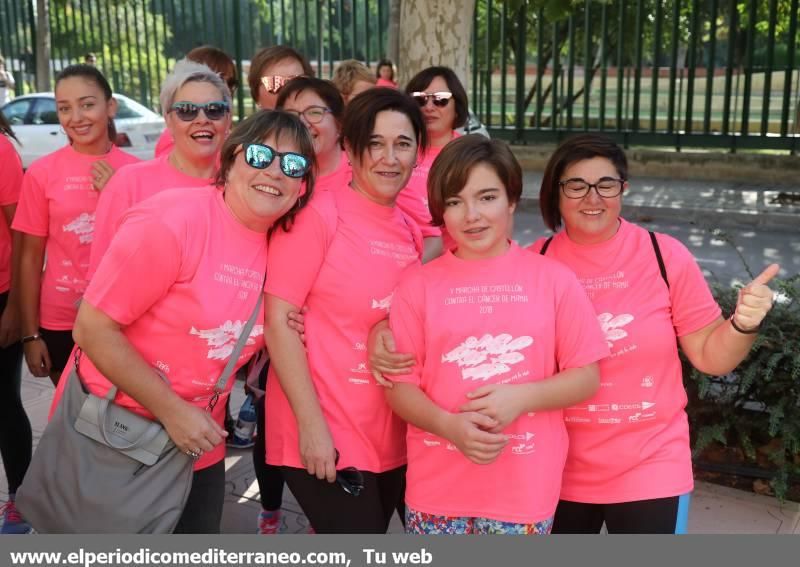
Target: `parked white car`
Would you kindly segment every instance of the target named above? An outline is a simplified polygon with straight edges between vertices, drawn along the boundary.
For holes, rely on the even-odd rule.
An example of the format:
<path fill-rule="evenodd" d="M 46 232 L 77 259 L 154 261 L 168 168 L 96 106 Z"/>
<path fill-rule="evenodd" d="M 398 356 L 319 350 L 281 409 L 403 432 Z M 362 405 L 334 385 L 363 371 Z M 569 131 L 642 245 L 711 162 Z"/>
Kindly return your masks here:
<path fill-rule="evenodd" d="M 2 111 L 11 126 L 20 144 L 17 148 L 22 159 L 23 167 L 27 168 L 35 160 L 58 149 L 67 143 L 67 138 L 59 125 L 54 94 L 50 93 L 35 93 L 17 97 L 2 107 Z M 116 144 L 125 151 L 142 159 L 153 159 L 156 143 L 165 126 L 163 118 L 135 101 L 123 95 L 113 94 L 118 103 L 118 110 L 115 120 L 117 132 Z"/>

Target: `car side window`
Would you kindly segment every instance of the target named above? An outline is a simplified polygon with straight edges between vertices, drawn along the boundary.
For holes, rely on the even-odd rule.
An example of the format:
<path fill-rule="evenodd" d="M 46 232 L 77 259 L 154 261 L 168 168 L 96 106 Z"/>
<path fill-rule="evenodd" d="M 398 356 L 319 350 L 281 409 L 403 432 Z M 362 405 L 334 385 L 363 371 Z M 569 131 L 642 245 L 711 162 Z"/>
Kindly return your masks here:
<path fill-rule="evenodd" d="M 32 104 L 31 99 L 25 99 L 21 100 L 13 101 L 3 107 L 2 112 L 11 125 L 21 125 L 25 123 L 25 118 Z"/>
<path fill-rule="evenodd" d="M 140 116 L 134 109 L 129 106 L 125 100 L 120 97 L 116 97 L 118 105 L 117 112 L 115 118 L 118 119 L 136 118 L 140 118 Z"/>
<path fill-rule="evenodd" d="M 39 98 L 36 102 L 31 118 L 31 123 L 38 125 L 57 125 L 59 123 L 55 100 L 47 98 Z"/>

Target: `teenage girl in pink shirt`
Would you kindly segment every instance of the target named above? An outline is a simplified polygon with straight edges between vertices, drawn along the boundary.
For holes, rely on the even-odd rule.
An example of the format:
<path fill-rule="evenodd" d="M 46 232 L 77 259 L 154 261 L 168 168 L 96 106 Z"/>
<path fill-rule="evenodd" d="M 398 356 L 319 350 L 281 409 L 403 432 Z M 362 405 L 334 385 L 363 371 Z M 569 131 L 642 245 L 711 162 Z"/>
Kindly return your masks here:
<path fill-rule="evenodd" d="M 408 82 L 405 89 L 421 107 L 431 145 L 421 158 L 408 184 L 398 199 L 398 205 L 418 223 L 425 239 L 425 262 L 440 255 L 443 249 L 441 228 L 432 225 L 428 203 L 427 182 L 429 171 L 435 159 L 447 144 L 459 136 L 455 129 L 463 126 L 467 123 L 469 110 L 466 91 L 457 76 L 449 67 L 434 66 L 421 71 Z"/>
<path fill-rule="evenodd" d="M 421 239 L 415 224 L 394 205 L 398 194 L 405 185 L 417 160 L 417 148 L 425 149 L 427 138 L 419 106 L 408 96 L 394 89 L 374 88 L 356 96 L 346 109 L 342 127 L 342 141 L 353 170 L 351 183 L 317 194 L 289 232 L 277 231 L 272 237 L 268 270 L 265 336 L 272 361 L 267 387 L 267 462 L 282 466 L 284 477 L 317 533 L 385 533 L 392 513 L 402 497 L 405 461 L 404 425 L 391 411 L 367 370 L 365 345 L 370 327 L 385 317 L 402 270 L 420 261 Z M 289 313 L 304 306 L 309 307 L 305 319 L 306 345 L 284 324 Z"/>
<path fill-rule="evenodd" d="M 267 265 L 268 233 L 276 226 L 288 227 L 313 193 L 313 147 L 305 126 L 287 112 L 258 112 L 238 124 L 224 144 L 216 186 L 182 188 L 164 191 L 128 210 L 82 301 L 75 328 L 76 343 L 83 349 L 79 364 L 80 375 L 88 389 L 101 396 L 113 382 L 120 390 L 115 403 L 160 421 L 177 447 L 197 459 L 189 498 L 175 531 L 179 533 L 218 533 L 224 500 L 225 452 L 224 408 L 233 380 L 210 414 L 205 408 L 213 394 L 213 388 L 261 294 Z M 241 367 L 263 344 L 263 325 L 255 325 L 235 366 Z"/>
<path fill-rule="evenodd" d="M 539 239 L 531 249 L 567 265 L 578 277 L 593 303 L 612 355 L 600 362 L 601 388 L 595 397 L 565 411 L 570 443 L 560 502 L 555 516 L 554 533 L 598 533 L 604 522 L 609 533 L 685 533 L 689 495 L 693 487 L 689 431 L 678 345 L 695 367 L 714 376 L 730 373 L 749 352 L 761 322 L 772 306 L 773 296 L 766 284 L 780 269 L 772 264 L 741 292 L 735 312 L 724 320 L 697 264 L 684 245 L 667 235 L 652 233 L 621 218 L 622 195 L 628 188 L 628 165 L 622 148 L 598 134 L 583 134 L 567 140 L 553 154 L 546 167 L 540 191 L 540 205 L 546 225 L 557 234 L 551 239 Z"/>
<path fill-rule="evenodd" d="M 23 345 L 28 367 L 35 377 L 49 377 L 56 384 L 74 344 L 71 332 L 77 311 L 77 303 L 86 288 L 90 249 L 94 234 L 95 214 L 100 188 L 104 185 L 109 168 L 113 170 L 140 160 L 114 147 L 115 132 L 113 120 L 117 107 L 109 83 L 97 69 L 90 65 L 72 65 L 60 72 L 56 78 L 55 95 L 59 121 L 69 140 L 69 145 L 35 161 L 25 173 L 19 204 L 12 228 L 22 233 L 20 259 L 20 293 Z"/>
<path fill-rule="evenodd" d="M 395 74 L 393 62 L 387 59 L 381 59 L 377 65 L 376 70 L 376 80 L 377 78 L 376 86 L 381 86 L 393 88 L 397 88 L 397 84 L 395 80 Z"/>
<path fill-rule="evenodd" d="M 421 534 L 549 534 L 558 497 L 568 442 L 561 409 L 590 397 L 598 388 L 597 361 L 609 353 L 590 304 L 574 275 L 558 264 L 521 249 L 507 237 L 522 188 L 522 170 L 506 143 L 477 136 L 465 136 L 447 145 L 435 161 L 428 180 L 430 209 L 435 225 L 445 226 L 457 245 L 423 267 L 407 271 L 396 290 L 389 318 L 398 350 L 413 354 L 413 365 L 387 385 L 386 396 L 395 413 L 408 420 L 407 532 Z"/>
<path fill-rule="evenodd" d="M 32 450 L 32 436 L 31 425 L 21 400 L 21 365 L 22 351 L 20 343 L 19 302 L 19 285 L 17 275 L 11 268 L 17 263 L 11 258 L 19 252 L 19 234 L 12 235 L 10 228 L 19 198 L 23 177 L 22 162 L 11 140 L 16 140 L 12 129 L 0 111 L 0 208 L 2 212 L 0 219 L 0 452 L 8 485 L 8 501 L 0 507 L 3 525 L 0 534 L 28 533 L 30 527 L 21 517 L 15 506 L 15 494 L 29 466 Z"/>

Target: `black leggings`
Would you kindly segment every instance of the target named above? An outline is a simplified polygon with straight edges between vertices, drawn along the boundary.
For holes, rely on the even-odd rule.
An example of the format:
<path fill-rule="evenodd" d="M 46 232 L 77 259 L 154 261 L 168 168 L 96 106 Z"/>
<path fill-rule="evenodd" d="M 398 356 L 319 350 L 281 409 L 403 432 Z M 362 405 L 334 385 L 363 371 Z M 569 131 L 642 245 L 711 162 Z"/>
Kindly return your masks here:
<path fill-rule="evenodd" d="M 345 492 L 337 482 L 331 483 L 324 480 L 320 480 L 303 469 L 291 467 L 282 467 L 284 479 L 306 515 L 315 532 L 319 534 L 352 534 L 356 533 L 373 534 L 386 534 L 391 517 L 404 495 L 405 466 L 382 473 L 363 472 L 365 487 L 358 496 L 353 496 Z"/>
<path fill-rule="evenodd" d="M 668 534 L 685 533 L 685 523 L 688 512 L 689 495 L 656 499 L 610 504 L 592 504 L 560 500 L 555 514 L 552 534 L 599 534 L 604 522 L 609 534 Z"/>
<path fill-rule="evenodd" d="M 257 427 L 255 443 L 252 451 L 254 469 L 259 488 L 261 505 L 264 510 L 273 511 L 280 509 L 282 504 L 284 481 L 280 467 L 266 463 L 265 420 L 265 397 L 263 396 L 256 401 L 257 417 Z M 259 387 L 262 391 L 266 388 L 267 372 L 270 366 L 268 361 L 259 376 Z"/>
<path fill-rule="evenodd" d="M 192 485 L 186 505 L 173 533 L 184 534 L 220 534 L 220 524 L 223 510 L 225 491 L 225 464 L 223 460 L 213 465 L 194 472 L 192 479 Z"/>
<path fill-rule="evenodd" d="M 31 461 L 32 449 L 32 434 L 31 425 L 23 406 L 21 398 L 21 372 L 22 350 L 20 342 L 15 343 L 0 350 L 0 451 L 7 480 L 9 493 L 15 493 L 21 483 Z M 9 292 L 0 294 L 0 315 L 5 309 Z"/>

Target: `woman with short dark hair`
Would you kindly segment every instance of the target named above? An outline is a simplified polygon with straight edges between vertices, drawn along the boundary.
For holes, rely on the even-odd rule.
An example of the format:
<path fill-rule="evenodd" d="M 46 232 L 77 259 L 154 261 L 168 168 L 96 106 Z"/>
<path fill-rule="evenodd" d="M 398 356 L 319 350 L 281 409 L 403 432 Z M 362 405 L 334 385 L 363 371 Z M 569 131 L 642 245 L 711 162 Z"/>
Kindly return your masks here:
<path fill-rule="evenodd" d="M 248 74 L 248 83 L 252 99 L 259 108 L 269 110 L 274 109 L 281 89 L 293 78 L 302 76 L 313 77 L 314 71 L 305 57 L 293 48 L 285 45 L 276 45 L 262 49 L 253 56 Z"/>
<path fill-rule="evenodd" d="M 398 205 L 417 222 L 425 238 L 425 251 L 424 262 L 434 258 L 442 252 L 442 233 L 441 228 L 433 226 L 428 208 L 427 185 L 428 174 L 434 160 L 447 143 L 459 136 L 455 129 L 464 125 L 468 118 L 468 103 L 466 91 L 457 76 L 449 67 L 435 66 L 422 70 L 409 81 L 404 90 L 421 106 L 431 147 L 422 154 L 407 186 L 398 199 Z"/>
<path fill-rule="evenodd" d="M 601 387 L 595 397 L 565 411 L 570 440 L 559 505 L 555 516 L 554 533 L 598 533 L 604 523 L 609 533 L 684 533 L 693 483 L 689 430 L 678 345 L 695 368 L 719 376 L 732 371 L 748 353 L 760 324 L 772 305 L 772 293 L 766 284 L 780 269 L 773 264 L 742 290 L 735 312 L 725 321 L 694 258 L 685 246 L 668 235 L 653 233 L 620 217 L 623 194 L 629 188 L 627 160 L 623 151 L 615 142 L 598 134 L 581 134 L 564 141 L 548 160 L 540 190 L 540 208 L 547 227 L 557 233 L 551 238 L 538 240 L 531 249 L 562 262 L 577 275 L 592 302 L 612 354 L 600 363 Z"/>
<path fill-rule="evenodd" d="M 266 286 L 266 338 L 271 358 L 270 377 L 267 382 L 267 463 L 281 466 L 285 479 L 316 533 L 385 533 L 392 513 L 402 497 L 405 456 L 403 423 L 393 415 L 367 370 L 365 345 L 370 328 L 387 314 L 394 289 L 404 268 L 420 261 L 422 241 L 415 224 L 394 205 L 398 194 L 404 188 L 416 161 L 417 151 L 427 146 L 427 135 L 419 107 L 410 97 L 393 89 L 375 87 L 355 97 L 345 111 L 342 127 L 343 143 L 353 170 L 350 183 L 318 194 L 289 232 L 276 232 L 270 244 L 269 276 Z M 288 314 L 308 305 L 305 321 L 306 345 L 285 324 Z"/>

